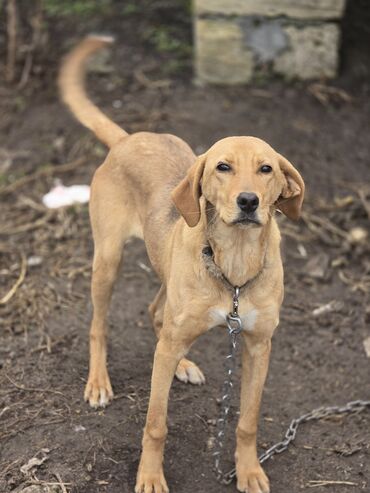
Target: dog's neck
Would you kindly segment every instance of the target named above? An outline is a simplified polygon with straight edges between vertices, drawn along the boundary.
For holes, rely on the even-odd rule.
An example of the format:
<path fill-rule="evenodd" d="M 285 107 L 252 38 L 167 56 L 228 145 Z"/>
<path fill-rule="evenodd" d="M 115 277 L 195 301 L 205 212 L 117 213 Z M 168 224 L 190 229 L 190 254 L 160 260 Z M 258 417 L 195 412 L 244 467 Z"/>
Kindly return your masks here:
<path fill-rule="evenodd" d="M 241 286 L 249 280 L 254 278 L 263 268 L 266 254 L 267 244 L 271 221 L 269 220 L 267 224 L 261 227 L 253 227 L 243 228 L 236 225 L 228 225 L 217 215 L 213 215 L 212 208 L 205 206 L 203 217 L 206 238 L 213 251 L 214 261 L 227 279 L 235 286 Z"/>

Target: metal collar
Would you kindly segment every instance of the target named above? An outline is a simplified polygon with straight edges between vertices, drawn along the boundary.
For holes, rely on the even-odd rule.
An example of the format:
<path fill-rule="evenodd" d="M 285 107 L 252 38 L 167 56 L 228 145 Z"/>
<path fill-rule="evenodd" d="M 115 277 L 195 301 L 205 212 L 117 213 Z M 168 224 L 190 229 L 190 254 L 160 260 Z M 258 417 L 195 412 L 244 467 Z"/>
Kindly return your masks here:
<path fill-rule="evenodd" d="M 263 271 L 265 266 L 266 252 L 264 256 L 263 265 L 259 272 L 252 278 L 248 280 L 240 286 L 236 286 L 232 284 L 229 280 L 224 274 L 219 266 L 215 263 L 214 258 L 214 254 L 212 249 L 209 243 L 202 251 L 202 255 L 205 266 L 207 270 L 212 276 L 221 281 L 226 288 L 235 295 L 236 289 L 238 289 L 238 295 L 253 283 L 259 278 Z"/>

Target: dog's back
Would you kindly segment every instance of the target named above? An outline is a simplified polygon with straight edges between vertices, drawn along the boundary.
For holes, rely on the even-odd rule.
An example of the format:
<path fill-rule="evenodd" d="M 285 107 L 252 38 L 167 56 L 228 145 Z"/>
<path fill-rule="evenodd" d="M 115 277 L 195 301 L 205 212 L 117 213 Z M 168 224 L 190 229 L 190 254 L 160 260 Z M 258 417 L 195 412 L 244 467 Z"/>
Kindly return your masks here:
<path fill-rule="evenodd" d="M 138 214 L 142 227 L 148 226 L 147 234 L 150 235 L 151 225 L 160 226 L 164 236 L 178 216 L 170 198 L 170 193 L 185 175 L 188 168 L 195 161 L 195 156 L 189 146 L 181 139 L 173 135 L 144 132 L 140 132 L 130 135 L 109 118 L 88 98 L 84 86 L 86 63 L 90 56 L 96 52 L 108 46 L 114 41 L 111 37 L 90 35 L 74 48 L 63 61 L 59 77 L 59 85 L 63 101 L 67 104 L 78 120 L 85 126 L 94 132 L 97 137 L 111 149 L 105 161 L 98 171 L 99 176 L 114 182 L 127 183 L 126 190 L 122 190 L 122 200 L 126 201 L 128 190 L 130 195 L 129 199 Z"/>
<path fill-rule="evenodd" d="M 126 215 L 125 225 L 126 236 L 146 237 L 149 255 L 154 266 L 162 262 L 154 257 L 162 255 L 167 236 L 179 216 L 169 194 L 184 177 L 188 169 L 194 162 L 196 157 L 189 146 L 181 139 L 173 135 L 147 132 L 140 132 L 130 135 L 104 114 L 88 97 L 84 87 L 85 69 L 88 58 L 94 53 L 112 44 L 112 38 L 101 36 L 88 36 L 67 55 L 61 67 L 59 81 L 62 98 L 79 121 L 93 132 L 110 150 L 105 161 L 96 172 L 93 181 L 90 207 L 91 219 L 95 239 L 100 236 L 98 224 L 103 224 L 98 218 L 103 212 L 108 214 L 110 199 L 114 203 L 110 212 L 116 219 L 116 226 L 119 222 L 118 216 Z M 104 224 L 110 222 L 107 216 Z M 102 204 L 101 196 L 106 197 Z M 109 189 L 108 193 L 104 192 L 105 188 Z M 119 214 L 117 208 L 121 210 Z"/>

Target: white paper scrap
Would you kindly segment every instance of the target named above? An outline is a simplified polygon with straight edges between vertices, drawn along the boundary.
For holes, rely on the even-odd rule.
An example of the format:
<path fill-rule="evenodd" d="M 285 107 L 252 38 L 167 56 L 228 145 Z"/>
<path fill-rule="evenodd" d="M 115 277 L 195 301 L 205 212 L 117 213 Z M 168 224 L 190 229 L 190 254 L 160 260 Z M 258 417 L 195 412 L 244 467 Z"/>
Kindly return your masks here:
<path fill-rule="evenodd" d="M 59 184 L 52 188 L 48 193 L 43 196 L 42 201 L 45 206 L 49 208 L 57 208 L 74 204 L 75 203 L 88 203 L 90 196 L 90 187 L 87 185 L 78 185 L 66 186 Z"/>

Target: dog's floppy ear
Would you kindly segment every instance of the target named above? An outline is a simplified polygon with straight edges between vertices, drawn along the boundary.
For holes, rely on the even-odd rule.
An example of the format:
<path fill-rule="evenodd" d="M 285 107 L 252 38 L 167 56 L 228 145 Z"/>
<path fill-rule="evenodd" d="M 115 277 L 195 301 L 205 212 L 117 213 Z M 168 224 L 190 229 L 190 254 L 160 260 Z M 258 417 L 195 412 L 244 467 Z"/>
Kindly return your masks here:
<path fill-rule="evenodd" d="M 285 180 L 281 194 L 276 203 L 277 208 L 279 209 L 290 219 L 296 220 L 300 217 L 301 209 L 304 197 L 305 187 L 304 181 L 299 173 L 295 168 L 286 158 L 279 154 L 279 162 L 280 168 L 283 173 Z"/>
<path fill-rule="evenodd" d="M 200 203 L 199 201 L 201 193 L 201 188 L 200 183 L 203 173 L 206 159 L 205 155 L 200 155 L 189 169 L 187 174 L 181 182 L 176 187 L 171 194 L 172 199 L 176 207 L 187 223 L 191 228 L 197 225 L 200 219 Z"/>

